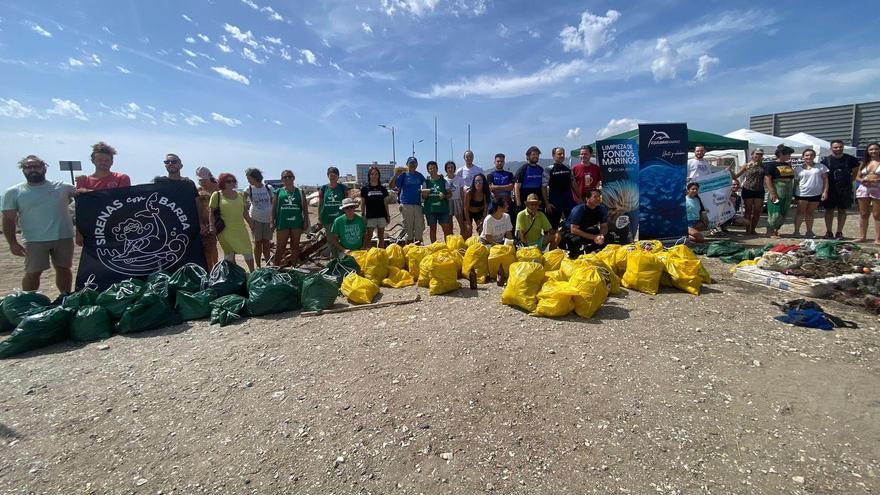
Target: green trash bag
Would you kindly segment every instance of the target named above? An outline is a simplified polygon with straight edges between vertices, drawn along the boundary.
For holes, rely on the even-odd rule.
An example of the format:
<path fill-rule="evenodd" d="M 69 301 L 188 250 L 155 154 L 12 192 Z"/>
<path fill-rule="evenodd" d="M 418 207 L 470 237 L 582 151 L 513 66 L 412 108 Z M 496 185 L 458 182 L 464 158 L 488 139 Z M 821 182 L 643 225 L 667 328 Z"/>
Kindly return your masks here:
<path fill-rule="evenodd" d="M 301 299 L 303 310 L 308 311 L 316 311 L 326 309 L 333 305 L 339 293 L 339 285 L 334 277 L 329 277 L 319 273 L 309 277 L 304 281 L 301 295 Z"/>
<path fill-rule="evenodd" d="M 236 294 L 232 294 L 218 298 L 211 302 L 211 318 L 210 323 L 225 326 L 246 315 L 246 306 L 247 300 L 241 296 Z"/>
<path fill-rule="evenodd" d="M 300 295 L 291 276 L 285 273 L 279 273 L 276 269 L 262 268 L 253 272 L 248 279 L 248 293 L 247 312 L 253 316 L 258 316 L 295 310 L 301 308 Z"/>
<path fill-rule="evenodd" d="M 170 275 L 162 271 L 152 273 L 146 280 L 146 285 L 144 290 L 144 294 L 149 293 L 153 293 L 161 297 L 170 302 L 170 292 L 169 285 Z"/>
<path fill-rule="evenodd" d="M 12 334 L 0 343 L 0 359 L 6 358 L 66 340 L 69 336 L 73 310 L 61 307 L 53 307 L 27 316 L 23 319 Z"/>
<path fill-rule="evenodd" d="M 212 270 L 208 282 L 208 287 L 214 289 L 219 297 L 233 294 L 237 294 L 241 295 L 245 294 L 245 285 L 247 278 L 245 270 L 237 265 L 228 261 L 224 260 L 215 265 Z"/>
<path fill-rule="evenodd" d="M 174 312 L 168 301 L 160 295 L 152 292 L 147 292 L 125 310 L 115 327 L 116 333 L 125 334 L 152 330 L 181 323 L 180 316 Z"/>
<path fill-rule="evenodd" d="M 210 317 L 211 311 L 211 307 L 210 303 L 216 298 L 216 292 L 212 289 L 207 289 L 193 293 L 178 290 L 175 305 L 175 309 L 181 318 L 185 321 L 197 320 Z"/>
<path fill-rule="evenodd" d="M 301 294 L 303 286 L 304 281 L 312 274 L 308 271 L 296 268 L 291 268 L 287 269 L 283 269 L 281 273 L 287 274 L 291 279 L 292 284 L 296 289 L 298 294 Z"/>
<path fill-rule="evenodd" d="M 2 310 L 2 302 L 4 298 L 0 298 L 0 332 L 7 332 L 12 331 L 15 327 L 4 314 Z"/>
<path fill-rule="evenodd" d="M 342 257 L 333 259 L 327 264 L 326 268 L 318 272 L 323 275 L 335 278 L 338 286 L 341 286 L 343 279 L 351 273 L 359 273 L 360 268 L 355 259 L 349 255 L 345 255 Z"/>
<path fill-rule="evenodd" d="M 853 251 L 861 249 L 857 244 L 848 241 L 834 240 L 827 240 L 825 241 L 818 241 L 815 248 L 815 256 L 817 260 L 839 260 L 842 258 L 838 253 L 838 248 L 845 247 Z"/>
<path fill-rule="evenodd" d="M 70 294 L 64 299 L 61 305 L 66 308 L 76 310 L 85 306 L 91 306 L 96 305 L 99 292 L 90 287 L 85 287 L 77 291 Z"/>
<path fill-rule="evenodd" d="M 5 297 L 0 306 L 5 317 L 14 328 L 21 322 L 24 316 L 39 310 L 44 307 L 51 305 L 51 302 L 47 296 L 33 291 L 19 291 Z"/>
<path fill-rule="evenodd" d="M 732 256 L 746 249 L 746 247 L 737 243 L 726 240 L 721 241 L 717 241 L 710 243 L 706 252 L 705 255 L 709 257 L 713 257 Z"/>
<path fill-rule="evenodd" d="M 205 269 L 200 265 L 193 263 L 189 263 L 180 267 L 171 277 L 169 281 L 169 289 L 172 300 L 178 291 L 184 291 L 190 293 L 195 293 L 201 291 L 207 287 L 208 279 L 208 275 Z"/>
<path fill-rule="evenodd" d="M 91 342 L 112 337 L 113 325 L 110 316 L 106 309 L 100 306 L 92 305 L 87 305 L 79 308 L 72 320 L 70 331 L 71 339 L 78 342 Z"/>
<path fill-rule="evenodd" d="M 128 279 L 112 285 L 104 291 L 99 294 L 95 304 L 104 307 L 108 312 L 114 321 L 118 321 L 122 316 L 126 309 L 136 301 L 141 295 L 145 287 L 145 282 L 137 279 Z"/>

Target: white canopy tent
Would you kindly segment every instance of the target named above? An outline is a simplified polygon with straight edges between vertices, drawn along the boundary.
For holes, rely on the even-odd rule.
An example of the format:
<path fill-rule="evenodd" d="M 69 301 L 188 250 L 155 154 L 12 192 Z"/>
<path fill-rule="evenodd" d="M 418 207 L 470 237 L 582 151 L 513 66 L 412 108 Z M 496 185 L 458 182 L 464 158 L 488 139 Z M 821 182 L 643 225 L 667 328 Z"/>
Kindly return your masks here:
<path fill-rule="evenodd" d="M 812 145 L 814 149 L 820 157 L 828 156 L 831 152 L 831 144 L 830 142 L 803 132 L 799 132 L 788 137 L 786 139 L 798 141 L 807 144 Z M 845 153 L 855 156 L 858 150 L 855 147 L 844 145 L 844 153 Z"/>
<path fill-rule="evenodd" d="M 783 144 L 792 148 L 796 154 L 800 154 L 806 149 L 815 149 L 813 145 L 803 142 L 787 138 L 782 138 L 743 128 L 726 134 L 725 137 L 745 140 L 749 142 L 749 155 L 755 148 L 761 148 L 765 151 L 765 156 L 772 156 L 776 148 L 779 144 Z"/>

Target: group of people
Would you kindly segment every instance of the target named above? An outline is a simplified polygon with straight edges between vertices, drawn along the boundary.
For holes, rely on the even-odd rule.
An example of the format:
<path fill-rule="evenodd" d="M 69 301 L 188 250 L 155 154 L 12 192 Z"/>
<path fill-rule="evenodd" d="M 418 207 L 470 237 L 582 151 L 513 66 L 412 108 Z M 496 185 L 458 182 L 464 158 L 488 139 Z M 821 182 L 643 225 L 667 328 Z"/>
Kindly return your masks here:
<path fill-rule="evenodd" d="M 793 149 L 781 143 L 774 152 L 775 160 L 764 161 L 764 149 L 758 148 L 752 152 L 749 162 L 737 172 L 730 170 L 734 191 L 740 191 L 744 211 L 742 222 L 746 234 L 755 235 L 766 197 L 767 219 L 767 236 L 778 238 L 791 206 L 795 205 L 793 237 L 818 237 L 814 231 L 814 218 L 820 203 L 824 209 L 825 239 L 842 239 L 847 212 L 852 207 L 853 195 L 857 199 L 860 220 L 859 235 L 855 242 L 867 241 L 869 221 L 873 217 L 875 225 L 874 244 L 880 244 L 880 171 L 880 144 L 870 143 L 861 162 L 854 156 L 844 153 L 844 142 L 835 139 L 831 144 L 831 154 L 816 162 L 816 152 L 810 148 L 804 151 L 799 162 L 792 161 Z M 695 148 L 695 157 L 688 162 L 688 180 L 686 196 L 689 238 L 695 242 L 704 242 L 703 232 L 709 227 L 703 206 L 698 197 L 699 187 L 695 180 L 712 172 L 708 162 L 704 157 L 706 148 L 698 144 Z M 837 229 L 833 229 L 835 213 L 837 218 Z"/>

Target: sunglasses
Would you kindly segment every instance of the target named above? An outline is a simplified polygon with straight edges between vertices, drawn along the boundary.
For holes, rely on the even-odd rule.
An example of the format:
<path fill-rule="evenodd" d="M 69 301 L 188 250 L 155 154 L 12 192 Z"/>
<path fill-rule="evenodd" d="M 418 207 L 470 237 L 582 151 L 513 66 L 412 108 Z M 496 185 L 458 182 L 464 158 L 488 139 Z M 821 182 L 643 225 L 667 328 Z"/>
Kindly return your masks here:
<path fill-rule="evenodd" d="M 172 160 L 165 160 L 164 163 L 165 165 L 174 164 L 178 164 L 179 162 L 179 160 L 174 159 Z"/>
<path fill-rule="evenodd" d="M 224 182 L 229 184 L 233 184 L 237 183 L 237 180 L 233 179 L 228 179 Z"/>
<path fill-rule="evenodd" d="M 282 175 L 281 178 L 284 179 L 292 179 L 295 177 L 292 175 Z"/>

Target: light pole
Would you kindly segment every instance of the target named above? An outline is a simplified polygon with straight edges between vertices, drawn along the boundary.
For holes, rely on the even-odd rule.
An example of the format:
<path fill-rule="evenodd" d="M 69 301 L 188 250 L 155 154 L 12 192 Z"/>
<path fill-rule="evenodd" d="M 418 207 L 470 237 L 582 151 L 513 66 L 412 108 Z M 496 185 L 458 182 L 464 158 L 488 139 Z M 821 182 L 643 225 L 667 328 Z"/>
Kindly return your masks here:
<path fill-rule="evenodd" d="M 412 156 L 415 157 L 415 144 L 420 143 L 424 141 L 424 139 L 421 139 L 417 141 L 413 140 L 412 143 Z"/>
<path fill-rule="evenodd" d="M 379 126 L 390 130 L 392 135 L 392 160 L 391 164 L 396 166 L 396 147 L 395 134 L 395 130 L 394 126 L 390 126 L 383 124 L 379 124 Z"/>

